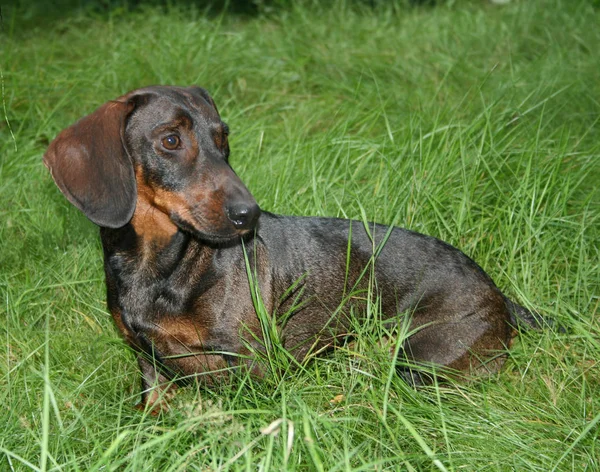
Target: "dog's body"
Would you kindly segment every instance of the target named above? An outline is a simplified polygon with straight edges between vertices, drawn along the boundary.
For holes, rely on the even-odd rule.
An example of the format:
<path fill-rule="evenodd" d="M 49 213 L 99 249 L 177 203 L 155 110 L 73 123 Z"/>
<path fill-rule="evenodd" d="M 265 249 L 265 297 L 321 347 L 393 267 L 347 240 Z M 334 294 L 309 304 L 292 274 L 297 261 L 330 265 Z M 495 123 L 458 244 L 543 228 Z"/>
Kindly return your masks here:
<path fill-rule="evenodd" d="M 149 87 L 128 94 L 105 105 L 60 134 L 43 157 L 61 191 L 94 222 L 101 226 L 109 309 L 125 339 L 137 352 L 142 373 L 144 403 L 152 403 L 159 397 L 149 389 L 175 376 L 202 374 L 209 380 L 243 364 L 260 373 L 250 354 L 262 348 L 262 333 L 251 291 L 257 287 L 267 312 L 286 319 L 280 325 L 283 344 L 298 360 L 334 344 L 337 339 L 351 333 L 351 314 L 360 318 L 369 291 L 379 297 L 383 317 L 397 323 L 409 316 L 411 335 L 402 350 L 415 363 L 434 364 L 463 373 L 499 370 L 506 356 L 502 355 L 510 343 L 516 314 L 532 325 L 536 320 L 525 309 L 505 298 L 486 273 L 462 252 L 439 240 L 403 229 L 339 219 L 287 217 L 260 212 L 256 202 L 228 164 L 227 129 L 209 95 L 201 88 Z"/>

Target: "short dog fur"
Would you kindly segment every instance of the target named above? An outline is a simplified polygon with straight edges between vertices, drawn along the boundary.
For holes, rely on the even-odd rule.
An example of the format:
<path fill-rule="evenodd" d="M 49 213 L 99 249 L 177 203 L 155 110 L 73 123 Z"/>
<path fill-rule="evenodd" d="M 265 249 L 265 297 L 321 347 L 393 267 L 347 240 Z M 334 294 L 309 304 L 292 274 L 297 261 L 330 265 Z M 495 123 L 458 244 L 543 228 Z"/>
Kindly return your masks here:
<path fill-rule="evenodd" d="M 120 332 L 137 354 L 142 376 L 142 405 L 154 405 L 174 378 L 196 376 L 211 382 L 245 364 L 260 376 L 262 368 L 254 362 L 251 353 L 262 350 L 261 327 L 252 301 L 246 260 L 252 269 L 266 310 L 273 315 L 286 313 L 286 323 L 280 327 L 282 343 L 300 362 L 313 352 L 325 350 L 351 331 L 350 311 L 358 318 L 365 303 L 364 293 L 370 286 L 379 297 L 383 316 L 394 324 L 409 319 L 411 335 L 401 348 L 406 358 L 417 364 L 432 364 L 460 374 L 497 371 L 502 365 L 518 318 L 530 325 L 538 325 L 535 315 L 505 297 L 486 273 L 473 261 L 457 249 L 437 239 L 396 227 L 392 228 L 342 219 L 280 216 L 263 211 L 229 164 L 228 129 L 209 94 L 203 88 L 155 86 L 136 90 L 107 103 L 60 133 L 44 154 L 44 161 L 61 192 L 92 221 L 100 226 L 109 309 Z M 408 380 L 418 382 L 422 378 L 412 371 L 403 372 Z M 370 277 L 368 268 L 373 267 L 374 280 Z"/>

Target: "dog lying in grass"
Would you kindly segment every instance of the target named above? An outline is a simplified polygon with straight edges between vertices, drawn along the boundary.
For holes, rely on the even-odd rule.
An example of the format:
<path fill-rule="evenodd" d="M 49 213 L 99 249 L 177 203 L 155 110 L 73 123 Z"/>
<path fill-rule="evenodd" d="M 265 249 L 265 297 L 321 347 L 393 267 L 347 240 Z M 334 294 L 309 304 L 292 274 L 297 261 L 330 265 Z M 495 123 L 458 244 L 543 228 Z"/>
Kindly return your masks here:
<path fill-rule="evenodd" d="M 502 294 L 488 275 L 464 253 L 440 240 L 404 229 L 342 219 L 280 216 L 263 211 L 229 164 L 228 127 L 221 119 L 214 101 L 204 89 L 157 86 L 138 89 L 105 104 L 60 133 L 43 157 L 61 193 L 99 227 L 103 246 L 108 306 L 116 324 L 128 344 L 137 352 L 142 376 L 142 406 L 153 406 L 177 378 L 198 377 L 209 383 L 244 366 L 260 376 L 265 369 L 256 358 L 265 348 L 265 327 L 257 310 L 257 294 L 265 311 L 274 317 L 280 341 L 293 358 L 301 362 L 310 354 L 323 351 L 350 334 L 351 316 L 359 319 L 365 308 L 368 290 L 378 298 L 383 318 L 391 325 L 407 322 L 410 336 L 403 342 L 400 353 L 416 366 L 433 365 L 457 376 L 497 371 L 502 365 L 518 319 L 533 327 L 539 325 L 534 315 Z M 400 374 L 413 384 L 428 380 L 415 368 L 398 368 Z"/>

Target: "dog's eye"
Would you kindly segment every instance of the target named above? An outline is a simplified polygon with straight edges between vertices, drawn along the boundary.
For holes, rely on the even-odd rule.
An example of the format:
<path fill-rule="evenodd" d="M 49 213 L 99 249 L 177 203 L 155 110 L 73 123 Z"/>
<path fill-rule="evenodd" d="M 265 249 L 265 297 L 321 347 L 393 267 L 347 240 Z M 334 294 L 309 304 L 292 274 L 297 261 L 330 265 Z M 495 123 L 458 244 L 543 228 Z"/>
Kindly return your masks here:
<path fill-rule="evenodd" d="M 173 134 L 165 137 L 161 140 L 161 143 L 164 148 L 168 150 L 173 150 L 177 149 L 180 145 L 181 142 L 179 136 Z"/>

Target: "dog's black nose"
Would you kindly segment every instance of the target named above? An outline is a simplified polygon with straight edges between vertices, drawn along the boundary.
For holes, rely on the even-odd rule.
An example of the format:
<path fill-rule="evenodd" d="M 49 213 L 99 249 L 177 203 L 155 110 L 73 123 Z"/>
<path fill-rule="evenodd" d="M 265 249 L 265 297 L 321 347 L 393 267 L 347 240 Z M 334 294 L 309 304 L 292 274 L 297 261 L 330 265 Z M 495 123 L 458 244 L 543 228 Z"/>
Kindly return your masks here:
<path fill-rule="evenodd" d="M 231 222 L 232 222 L 236 229 L 241 230 L 252 229 L 254 226 L 260 214 L 260 207 L 255 203 L 251 204 L 243 203 L 233 203 L 227 207 L 227 215 Z"/>

